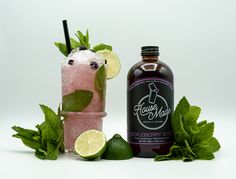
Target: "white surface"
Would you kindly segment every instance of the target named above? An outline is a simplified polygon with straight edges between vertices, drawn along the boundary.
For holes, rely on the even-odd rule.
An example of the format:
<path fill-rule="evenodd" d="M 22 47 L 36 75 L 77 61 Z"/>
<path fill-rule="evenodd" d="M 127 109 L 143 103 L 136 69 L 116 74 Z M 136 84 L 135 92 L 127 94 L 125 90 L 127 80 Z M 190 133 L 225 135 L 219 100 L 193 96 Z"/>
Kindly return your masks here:
<path fill-rule="evenodd" d="M 215 154 L 216 158 L 210 161 L 196 161 L 190 162 L 174 161 L 154 162 L 153 159 L 134 158 L 130 160 L 118 161 L 98 160 L 100 161 L 83 161 L 65 156 L 61 155 L 57 161 L 46 161 L 35 158 L 33 151 L 25 147 L 20 140 L 10 137 L 15 132 L 9 128 L 16 124 L 15 118 L 9 118 L 0 124 L 1 137 L 0 154 L 1 171 L 0 178 L 9 179 L 19 178 L 26 179 L 33 179 L 52 178 L 63 179 L 68 178 L 72 179 L 85 178 L 90 178 L 94 177 L 99 178 L 157 178 L 161 178 L 172 179 L 170 178 L 197 179 L 201 178 L 210 179 L 220 178 L 235 179 L 236 177 L 235 168 L 236 154 L 235 156 L 236 146 L 234 138 L 234 134 L 236 124 L 235 120 L 235 116 L 225 115 L 211 115 L 207 117 L 214 119 L 216 125 L 215 130 L 215 135 L 219 140 L 222 147 L 220 151 Z M 113 116 L 109 116 L 104 119 L 104 131 L 109 139 L 116 132 L 121 134 L 125 138 L 126 136 L 124 127 L 126 122 L 124 116 L 117 117 Z M 34 120 L 32 119 L 36 117 L 31 117 L 18 123 L 18 125 L 25 127 L 31 128 L 38 122 L 42 121 L 38 119 Z"/>

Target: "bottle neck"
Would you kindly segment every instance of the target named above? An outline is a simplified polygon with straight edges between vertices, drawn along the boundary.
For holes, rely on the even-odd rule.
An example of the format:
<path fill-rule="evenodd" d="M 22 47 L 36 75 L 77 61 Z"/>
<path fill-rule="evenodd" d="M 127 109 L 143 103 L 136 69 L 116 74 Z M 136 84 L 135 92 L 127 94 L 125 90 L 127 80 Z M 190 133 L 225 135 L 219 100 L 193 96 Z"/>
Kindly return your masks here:
<path fill-rule="evenodd" d="M 159 60 L 159 58 L 156 54 L 155 56 L 142 56 L 142 61 L 145 62 L 155 62 Z"/>

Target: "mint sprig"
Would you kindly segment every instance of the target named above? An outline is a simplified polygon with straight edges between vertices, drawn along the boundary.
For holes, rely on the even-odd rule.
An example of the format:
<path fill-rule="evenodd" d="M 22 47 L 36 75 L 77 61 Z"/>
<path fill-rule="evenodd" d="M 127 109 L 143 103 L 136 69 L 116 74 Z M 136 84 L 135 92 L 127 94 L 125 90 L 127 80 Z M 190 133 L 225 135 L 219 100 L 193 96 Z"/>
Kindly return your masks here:
<path fill-rule="evenodd" d="M 201 111 L 200 107 L 195 106 L 191 106 L 184 96 L 180 101 L 175 110 L 173 114 L 172 121 L 172 128 L 175 140 L 175 144 L 170 148 L 170 152 L 165 155 L 158 155 L 155 157 L 155 161 L 170 160 L 177 160 L 181 159 L 184 161 L 191 161 L 195 159 L 209 160 L 214 158 L 214 153 L 220 149 L 220 145 L 217 139 L 213 137 L 214 129 L 214 122 L 209 123 L 205 120 L 197 123 L 197 121 Z"/>
<path fill-rule="evenodd" d="M 72 50 L 73 50 L 81 46 L 85 46 L 86 48 L 95 52 L 106 49 L 112 51 L 112 46 L 104 43 L 102 43 L 95 45 L 92 49 L 89 40 L 89 32 L 87 29 L 85 34 L 78 30 L 76 34 L 75 32 L 75 35 L 78 39 L 78 41 L 72 38 L 70 38 L 70 41 Z M 67 48 L 65 43 L 58 42 L 54 42 L 55 45 L 64 56 L 68 56 L 69 52 L 68 54 Z"/>
<path fill-rule="evenodd" d="M 37 130 L 25 129 L 21 127 L 15 126 L 11 127 L 17 133 L 11 136 L 21 139 L 22 141 L 26 146 L 31 148 L 35 150 L 35 156 L 41 159 L 43 159 L 56 160 L 58 155 L 59 154 L 64 152 L 63 129 L 63 123 L 61 119 L 60 112 L 60 108 L 58 109 L 58 113 L 56 114 L 53 110 L 48 107 L 44 105 L 40 105 L 40 107 L 44 114 L 45 119 L 43 123 L 36 125 Z"/>
<path fill-rule="evenodd" d="M 76 34 L 75 34 L 79 40 L 79 41 L 81 45 L 87 47 L 85 48 L 90 49 L 89 37 L 89 33 L 87 29 L 86 32 L 85 36 L 81 31 L 78 30 Z"/>

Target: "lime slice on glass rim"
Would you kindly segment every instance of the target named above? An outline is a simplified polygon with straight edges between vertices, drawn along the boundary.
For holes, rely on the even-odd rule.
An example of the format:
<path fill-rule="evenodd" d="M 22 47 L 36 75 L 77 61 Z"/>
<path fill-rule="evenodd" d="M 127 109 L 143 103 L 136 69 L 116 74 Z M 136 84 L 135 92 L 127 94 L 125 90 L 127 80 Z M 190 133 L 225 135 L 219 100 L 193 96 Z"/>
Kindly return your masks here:
<path fill-rule="evenodd" d="M 77 139 L 75 142 L 75 146 L 74 147 L 77 154 L 82 158 L 92 160 L 99 158 L 104 152 L 106 148 L 106 138 L 104 133 L 100 131 L 96 130 L 90 130 L 83 132 Z"/>
<path fill-rule="evenodd" d="M 120 66 L 120 61 L 117 55 L 113 52 L 109 50 L 105 49 L 106 50 L 101 50 L 96 52 L 96 53 L 101 55 L 107 62 L 106 73 L 107 71 L 107 79 L 111 79 L 118 75 L 119 71 L 120 73 L 121 64 Z"/>

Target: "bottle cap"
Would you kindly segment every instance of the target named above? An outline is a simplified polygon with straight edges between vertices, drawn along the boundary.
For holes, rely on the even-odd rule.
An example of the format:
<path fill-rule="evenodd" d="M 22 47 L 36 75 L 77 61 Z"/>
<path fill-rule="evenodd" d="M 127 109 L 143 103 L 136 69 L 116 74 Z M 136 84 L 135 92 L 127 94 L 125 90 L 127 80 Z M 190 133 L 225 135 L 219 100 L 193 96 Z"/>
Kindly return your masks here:
<path fill-rule="evenodd" d="M 157 46 L 144 46 L 142 47 L 141 48 L 141 55 L 144 56 L 159 56 L 159 47 Z"/>

